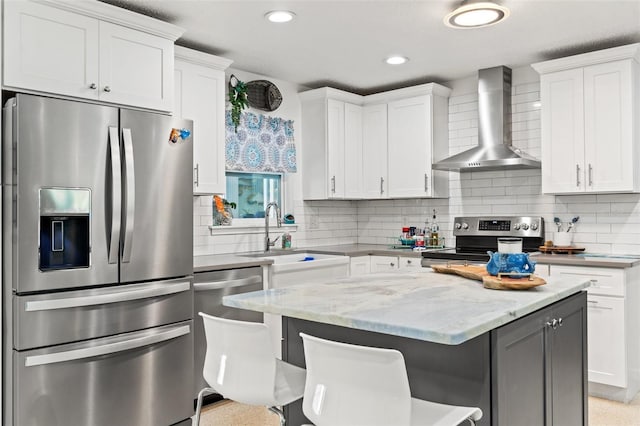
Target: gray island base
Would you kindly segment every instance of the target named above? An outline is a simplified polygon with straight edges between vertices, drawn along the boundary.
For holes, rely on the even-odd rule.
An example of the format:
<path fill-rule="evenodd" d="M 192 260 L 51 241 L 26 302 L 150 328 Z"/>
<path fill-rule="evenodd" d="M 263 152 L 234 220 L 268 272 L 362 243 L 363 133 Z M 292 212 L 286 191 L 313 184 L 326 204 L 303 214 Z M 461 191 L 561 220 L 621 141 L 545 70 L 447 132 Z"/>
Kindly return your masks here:
<path fill-rule="evenodd" d="M 423 272 L 408 274 L 383 274 L 246 294 L 224 298 L 226 305 L 283 315 L 283 360 L 305 367 L 301 332 L 333 340 L 363 345 L 399 349 L 405 357 L 411 390 L 414 397 L 438 402 L 480 407 L 484 413 L 478 425 L 587 425 L 587 365 L 586 292 L 587 282 L 549 280 L 547 285 L 526 291 L 501 291 L 484 289 L 481 284 L 455 277 Z M 288 425 L 308 423 L 302 412 L 302 402 L 298 401 L 285 407 Z M 446 315 L 438 311 L 446 308 Z M 371 401 L 377 405 L 385 401 Z"/>

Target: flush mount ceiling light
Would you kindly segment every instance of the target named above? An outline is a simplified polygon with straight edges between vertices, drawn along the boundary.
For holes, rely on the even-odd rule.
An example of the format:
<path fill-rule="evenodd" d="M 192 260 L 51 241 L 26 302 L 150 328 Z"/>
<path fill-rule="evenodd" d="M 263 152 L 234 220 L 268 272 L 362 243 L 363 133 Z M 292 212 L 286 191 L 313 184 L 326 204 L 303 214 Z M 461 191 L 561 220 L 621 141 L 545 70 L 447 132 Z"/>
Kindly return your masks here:
<path fill-rule="evenodd" d="M 265 14 L 265 18 L 271 22 L 278 23 L 283 23 L 291 21 L 296 16 L 293 12 L 281 10 L 275 10 L 269 12 Z"/>
<path fill-rule="evenodd" d="M 487 26 L 495 24 L 505 19 L 509 16 L 509 9 L 491 2 L 485 1 L 470 1 L 464 1 L 456 10 L 444 17 L 444 23 L 448 26 L 454 28 L 475 28 Z"/>
<path fill-rule="evenodd" d="M 392 65 L 398 65 L 406 63 L 409 59 L 407 57 L 395 55 L 396 56 L 391 56 L 385 59 L 385 63 Z"/>

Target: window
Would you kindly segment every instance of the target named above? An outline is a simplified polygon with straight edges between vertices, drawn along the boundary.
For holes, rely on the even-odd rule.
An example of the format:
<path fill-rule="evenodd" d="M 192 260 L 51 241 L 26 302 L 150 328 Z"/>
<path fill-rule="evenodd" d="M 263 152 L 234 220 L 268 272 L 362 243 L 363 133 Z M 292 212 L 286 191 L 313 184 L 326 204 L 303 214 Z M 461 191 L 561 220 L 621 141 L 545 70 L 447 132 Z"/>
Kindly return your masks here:
<path fill-rule="evenodd" d="M 282 208 L 282 174 L 266 173 L 226 172 L 226 192 L 225 197 L 227 201 L 236 203 L 236 209 L 232 210 L 234 218 L 244 219 L 247 218 L 264 218 L 264 214 L 267 204 L 274 201 Z"/>

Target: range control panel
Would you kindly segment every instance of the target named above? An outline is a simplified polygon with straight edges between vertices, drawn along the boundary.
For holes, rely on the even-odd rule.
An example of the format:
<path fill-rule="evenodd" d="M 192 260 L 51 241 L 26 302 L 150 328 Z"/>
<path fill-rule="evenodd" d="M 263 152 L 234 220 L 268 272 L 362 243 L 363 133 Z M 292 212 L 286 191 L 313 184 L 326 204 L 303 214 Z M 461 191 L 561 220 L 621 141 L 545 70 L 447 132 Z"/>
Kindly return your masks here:
<path fill-rule="evenodd" d="M 483 235 L 498 236 L 531 237 L 544 237 L 544 219 L 541 217 L 513 216 L 515 217 L 457 217 L 454 219 L 453 236 L 485 236 Z"/>

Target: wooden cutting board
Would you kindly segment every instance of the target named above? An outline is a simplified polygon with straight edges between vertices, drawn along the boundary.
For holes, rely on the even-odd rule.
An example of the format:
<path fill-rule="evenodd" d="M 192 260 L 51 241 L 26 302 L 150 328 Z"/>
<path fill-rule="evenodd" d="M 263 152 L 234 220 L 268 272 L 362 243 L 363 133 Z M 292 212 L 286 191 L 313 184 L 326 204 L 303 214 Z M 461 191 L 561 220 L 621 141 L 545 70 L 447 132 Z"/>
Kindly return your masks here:
<path fill-rule="evenodd" d="M 540 246 L 539 249 L 542 253 L 549 253 L 568 254 L 572 254 L 576 252 L 581 252 L 585 250 L 585 248 L 578 247 L 574 246 Z"/>
<path fill-rule="evenodd" d="M 490 275 L 487 271 L 485 265 L 453 265 L 431 265 L 432 269 L 437 272 L 459 275 L 464 277 L 482 282 L 485 288 L 496 289 L 522 290 L 546 284 L 545 280 L 539 276 L 533 275 L 529 277 L 519 278 L 513 278 L 506 276 L 499 277 Z"/>

